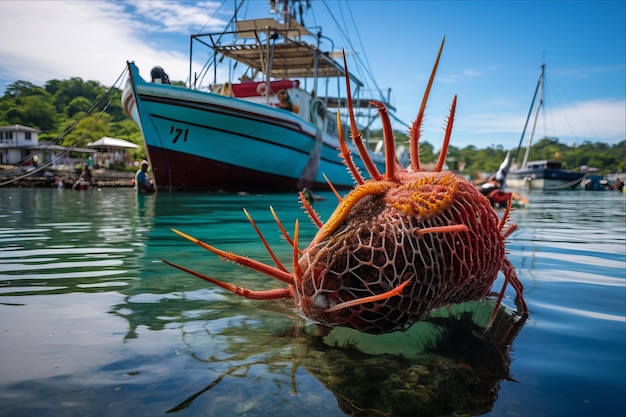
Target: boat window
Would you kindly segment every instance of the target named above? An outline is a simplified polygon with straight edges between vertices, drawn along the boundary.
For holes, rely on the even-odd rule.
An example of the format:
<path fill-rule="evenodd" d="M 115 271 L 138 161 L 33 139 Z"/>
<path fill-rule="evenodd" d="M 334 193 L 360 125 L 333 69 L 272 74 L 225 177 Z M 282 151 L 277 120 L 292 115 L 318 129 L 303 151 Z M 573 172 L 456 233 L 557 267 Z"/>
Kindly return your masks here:
<path fill-rule="evenodd" d="M 331 118 L 326 118 L 326 132 L 331 135 L 336 135 L 337 129 L 336 124 L 336 120 L 335 120 Z"/>

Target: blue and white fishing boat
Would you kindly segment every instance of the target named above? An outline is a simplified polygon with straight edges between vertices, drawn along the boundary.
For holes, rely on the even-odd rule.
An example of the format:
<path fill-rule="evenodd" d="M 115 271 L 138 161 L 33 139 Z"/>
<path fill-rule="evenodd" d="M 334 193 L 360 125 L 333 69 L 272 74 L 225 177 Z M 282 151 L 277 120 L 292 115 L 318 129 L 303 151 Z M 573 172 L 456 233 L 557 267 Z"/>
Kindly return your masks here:
<path fill-rule="evenodd" d="M 125 110 L 141 129 L 149 162 L 158 188 L 170 190 L 214 190 L 260 192 L 300 190 L 306 187 L 319 190 L 328 188 L 324 175 L 338 188 L 351 188 L 354 184 L 338 154 L 337 112 L 348 103 L 339 93 L 345 75 L 343 65 L 334 59 L 332 51 L 327 52 L 320 50 L 324 37 L 310 31 L 295 19 L 286 3 L 278 8 L 283 11 L 281 21 L 271 18 L 235 21 L 231 32 L 191 35 L 189 85 L 185 87 L 170 84 L 167 74 L 159 67 L 152 69 L 150 81 L 144 80 L 134 62 L 128 62 L 129 80 L 123 92 L 122 101 Z M 197 85 L 210 68 L 217 75 L 217 66 L 236 62 L 240 71 L 244 64 L 247 70 L 237 80 L 213 81 L 208 91 Z M 211 49 L 212 54 L 202 74 L 192 73 L 193 49 L 198 43 Z M 359 89 L 365 84 L 350 74 L 354 107 L 367 107 L 370 99 L 359 99 Z M 278 91 L 286 91 L 291 99 L 292 111 L 278 107 Z M 384 155 L 373 153 L 372 158 L 382 171 L 384 166 Z M 354 152 L 356 165 L 364 171 L 364 165 Z M 336 84 L 337 92 L 329 92 L 331 84 Z M 344 130 L 350 145 L 349 130 L 346 126 Z M 371 110 L 360 113 L 377 115 Z"/>

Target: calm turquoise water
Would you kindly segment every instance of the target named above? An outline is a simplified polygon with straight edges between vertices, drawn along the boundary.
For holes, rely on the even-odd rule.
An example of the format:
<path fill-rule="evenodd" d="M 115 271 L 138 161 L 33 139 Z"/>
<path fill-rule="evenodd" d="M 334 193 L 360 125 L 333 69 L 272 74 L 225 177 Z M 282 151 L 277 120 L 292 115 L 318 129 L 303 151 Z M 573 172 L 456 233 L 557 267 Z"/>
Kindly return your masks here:
<path fill-rule="evenodd" d="M 279 255 L 289 265 L 291 251 L 278 232 L 267 207 L 273 206 L 287 227 L 300 218 L 300 242 L 309 241 L 316 230 L 303 214 L 294 195 L 253 196 L 161 193 L 155 196 L 136 196 L 129 188 L 80 191 L 48 189 L 0 189 L 0 416 L 151 416 L 169 414 L 184 416 L 469 416 L 625 416 L 626 217 L 624 195 L 614 192 L 529 193 L 530 207 L 513 212 L 521 229 L 510 238 L 509 256 L 525 286 L 531 317 L 520 323 L 514 314 L 513 294 L 509 292 L 491 333 L 480 331 L 494 305 L 490 302 L 468 303 L 436 314 L 430 321 L 416 324 L 408 332 L 382 336 L 365 336 L 346 330 L 334 330 L 327 336 L 299 318 L 288 301 L 246 301 L 161 263 L 162 257 L 227 281 L 257 289 L 277 288 L 279 283 L 221 260 L 170 232 L 175 227 L 217 246 L 270 263 L 269 258 L 241 210 L 246 207 Z M 331 194 L 328 200 L 314 205 L 324 219 L 336 205 Z"/>

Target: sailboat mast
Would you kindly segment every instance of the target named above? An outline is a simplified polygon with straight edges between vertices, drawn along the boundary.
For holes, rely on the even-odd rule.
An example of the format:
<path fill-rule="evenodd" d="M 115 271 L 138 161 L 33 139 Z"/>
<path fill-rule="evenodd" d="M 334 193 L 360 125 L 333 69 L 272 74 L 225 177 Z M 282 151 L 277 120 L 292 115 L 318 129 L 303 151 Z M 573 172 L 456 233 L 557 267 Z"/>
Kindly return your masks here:
<path fill-rule="evenodd" d="M 533 94 L 533 98 L 530 105 L 527 116 L 522 133 L 520 138 L 516 152 L 513 159 L 515 165 L 519 158 L 518 158 L 522 145 L 531 115 L 532 115 L 532 111 L 535 105 L 535 103 L 541 83 L 541 77 L 537 83 L 536 88 Z"/>
<path fill-rule="evenodd" d="M 529 137 L 522 164 L 521 169 L 526 168 L 530 150 L 532 143 L 539 115 L 539 112 L 543 104 L 544 96 L 544 82 L 545 68 L 545 64 L 542 64 L 540 77 L 538 82 L 539 92 L 539 100 L 536 109 L 532 128 L 531 133 Z"/>

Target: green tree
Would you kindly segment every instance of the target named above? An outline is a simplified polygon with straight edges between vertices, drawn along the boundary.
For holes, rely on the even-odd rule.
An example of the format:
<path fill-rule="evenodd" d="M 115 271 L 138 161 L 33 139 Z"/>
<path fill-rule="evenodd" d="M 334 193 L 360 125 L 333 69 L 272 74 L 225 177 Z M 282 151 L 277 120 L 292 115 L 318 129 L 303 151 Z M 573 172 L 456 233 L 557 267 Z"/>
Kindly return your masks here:
<path fill-rule="evenodd" d="M 90 100 L 83 96 L 74 97 L 66 107 L 65 114 L 70 117 L 75 117 L 79 114 L 85 114 L 92 108 L 93 104 Z"/>
<path fill-rule="evenodd" d="M 74 125 L 72 130 L 67 133 L 63 138 L 61 145 L 66 146 L 86 147 L 89 142 L 93 142 L 105 136 L 108 136 L 109 128 L 109 123 L 111 116 L 105 113 L 99 113 L 86 116 L 80 119 L 80 121 Z"/>
<path fill-rule="evenodd" d="M 434 162 L 436 157 L 434 153 L 434 146 L 428 142 L 421 142 L 419 145 L 419 152 L 420 162 L 426 163 L 430 163 Z"/>
<path fill-rule="evenodd" d="M 40 96 L 32 95 L 34 96 L 22 96 L 8 100 L 0 106 L 0 118 L 4 124 L 19 124 L 37 128 L 42 131 L 55 130 L 57 113 L 54 106 L 45 99 Z"/>
<path fill-rule="evenodd" d="M 137 126 L 125 113 L 121 103 L 121 90 L 116 88 L 107 89 L 96 81 L 85 81 L 75 76 L 67 80 L 54 79 L 47 81 L 43 88 L 22 79 L 8 85 L 0 101 L 0 125 L 20 124 L 41 129 L 40 140 L 59 141 L 62 145 L 83 147 L 103 136 L 110 136 L 128 140 L 140 146 L 135 158 L 145 158 L 141 134 Z M 566 168 L 575 169 L 583 165 L 600 168 L 604 172 L 624 171 L 626 167 L 626 141 L 614 145 L 598 142 L 587 141 L 577 146 L 568 146 L 559 142 L 558 138 L 544 137 L 531 148 L 530 159 L 551 159 L 560 156 Z M 508 152 L 501 145 L 478 150 L 473 144 L 461 149 L 450 145 L 447 163 L 450 168 L 465 165 L 464 174 L 492 173 L 496 171 Z M 424 164 L 434 162 L 437 158 L 433 145 L 425 141 L 419 143 L 420 161 Z M 397 144 L 408 145 L 407 132 L 393 131 Z M 382 140 L 382 130 L 372 130 L 369 136 L 372 141 Z M 518 160 L 523 158 L 525 148 L 519 151 Z M 511 149 L 513 158 L 517 149 Z"/>
<path fill-rule="evenodd" d="M 13 97 L 13 98 L 29 96 L 37 95 L 38 96 L 43 96 L 45 97 L 50 95 L 44 89 L 26 81 L 19 80 L 15 82 L 8 85 L 5 91 L 4 97 L 9 98 Z"/>
<path fill-rule="evenodd" d="M 84 97 L 93 102 L 95 102 L 99 97 L 103 96 L 106 89 L 98 83 L 94 81 L 84 81 L 78 77 L 74 77 L 69 80 L 54 85 L 58 87 L 54 93 L 55 103 L 56 107 L 59 112 L 63 112 L 73 99 L 80 96 Z"/>

